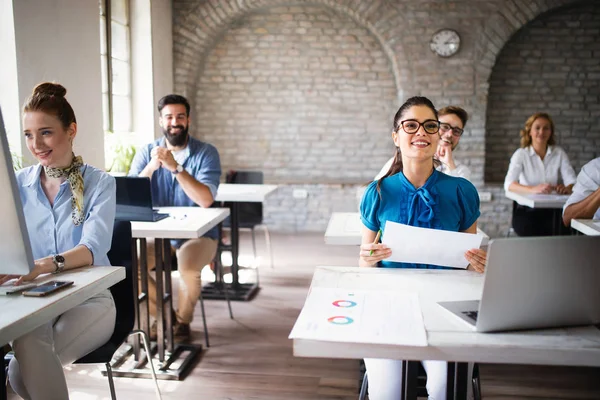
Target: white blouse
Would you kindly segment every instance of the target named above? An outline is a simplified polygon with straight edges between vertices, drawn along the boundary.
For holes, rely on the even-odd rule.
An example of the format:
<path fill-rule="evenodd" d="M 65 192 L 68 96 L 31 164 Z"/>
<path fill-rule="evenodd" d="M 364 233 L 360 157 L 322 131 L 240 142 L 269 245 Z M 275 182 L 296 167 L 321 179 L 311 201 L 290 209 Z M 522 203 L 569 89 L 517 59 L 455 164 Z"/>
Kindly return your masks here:
<path fill-rule="evenodd" d="M 565 204 L 563 209 L 566 209 L 569 205 L 579 203 L 600 188 L 600 156 L 599 158 L 594 159 L 583 166 L 577 178 L 577 182 L 573 188 L 573 192 Z M 593 219 L 600 219 L 600 207 L 594 214 Z"/>
<path fill-rule="evenodd" d="M 504 189 L 508 190 L 509 186 L 514 182 L 527 186 L 533 186 L 544 183 L 555 185 L 562 183 L 566 186 L 576 183 L 576 175 L 567 155 L 563 149 L 557 146 L 548 146 L 546 154 L 543 160 L 539 157 L 532 146 L 528 146 L 530 147 L 517 149 L 511 158 L 510 163 L 504 184 Z"/>

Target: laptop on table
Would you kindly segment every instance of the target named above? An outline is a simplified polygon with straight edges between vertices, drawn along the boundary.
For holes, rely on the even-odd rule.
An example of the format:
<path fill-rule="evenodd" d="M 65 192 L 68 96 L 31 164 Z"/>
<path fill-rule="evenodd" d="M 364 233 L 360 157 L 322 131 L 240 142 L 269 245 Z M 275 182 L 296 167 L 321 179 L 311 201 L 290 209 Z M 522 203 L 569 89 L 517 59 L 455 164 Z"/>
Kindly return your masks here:
<path fill-rule="evenodd" d="M 115 177 L 116 183 L 116 220 L 134 221 L 155 222 L 167 218 L 170 214 L 160 213 L 153 207 L 150 178 L 144 177 Z"/>
<path fill-rule="evenodd" d="M 478 332 L 487 332 L 588 325 L 600 323 L 600 237 L 586 236 L 558 237 L 540 237 L 501 239 L 495 239 L 490 242 L 482 295 L 481 300 L 439 302 L 438 304 L 467 323 Z"/>

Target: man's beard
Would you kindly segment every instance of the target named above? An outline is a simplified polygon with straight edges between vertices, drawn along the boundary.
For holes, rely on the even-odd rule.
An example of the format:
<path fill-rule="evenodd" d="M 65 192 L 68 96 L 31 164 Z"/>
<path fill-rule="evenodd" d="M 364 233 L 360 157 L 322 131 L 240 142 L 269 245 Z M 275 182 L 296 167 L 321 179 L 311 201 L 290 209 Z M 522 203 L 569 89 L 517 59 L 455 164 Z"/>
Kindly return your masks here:
<path fill-rule="evenodd" d="M 180 147 L 186 144 L 188 136 L 188 128 L 181 125 L 170 127 L 173 128 L 179 128 L 180 132 L 176 134 L 169 133 L 169 128 L 163 128 L 163 134 L 168 142 L 175 147 Z"/>

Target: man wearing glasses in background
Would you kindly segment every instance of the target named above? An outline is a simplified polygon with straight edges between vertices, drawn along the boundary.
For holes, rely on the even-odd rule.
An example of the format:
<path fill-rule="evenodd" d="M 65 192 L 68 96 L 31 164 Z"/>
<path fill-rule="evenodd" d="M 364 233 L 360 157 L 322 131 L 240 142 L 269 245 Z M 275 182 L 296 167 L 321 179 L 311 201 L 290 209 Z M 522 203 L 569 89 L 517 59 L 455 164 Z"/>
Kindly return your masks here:
<path fill-rule="evenodd" d="M 454 161 L 453 152 L 458 145 L 468 118 L 467 112 L 462 108 L 455 106 L 449 106 L 443 108 L 438 111 L 440 126 L 439 132 L 441 139 L 436 154 L 437 158 L 443 163 L 436 169 L 451 176 L 460 177 L 470 180 L 471 174 L 468 167 Z M 392 157 L 383 167 L 374 179 L 377 180 L 387 173 L 393 161 Z"/>

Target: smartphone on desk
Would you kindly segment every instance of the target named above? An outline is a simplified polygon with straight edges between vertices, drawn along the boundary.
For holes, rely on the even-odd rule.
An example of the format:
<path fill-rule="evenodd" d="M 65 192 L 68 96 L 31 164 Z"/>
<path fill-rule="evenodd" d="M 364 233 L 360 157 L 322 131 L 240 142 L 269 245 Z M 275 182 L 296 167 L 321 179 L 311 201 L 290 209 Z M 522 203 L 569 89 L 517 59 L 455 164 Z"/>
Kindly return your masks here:
<path fill-rule="evenodd" d="M 25 296 L 41 297 L 50 294 L 67 287 L 71 286 L 75 282 L 71 281 L 57 281 L 53 280 L 41 284 L 33 288 L 27 290 L 22 293 Z"/>

